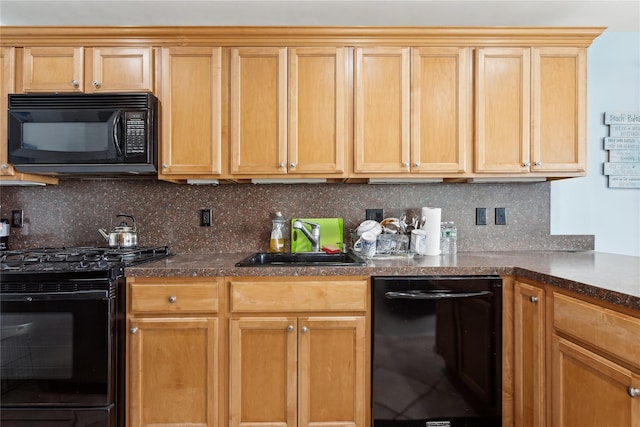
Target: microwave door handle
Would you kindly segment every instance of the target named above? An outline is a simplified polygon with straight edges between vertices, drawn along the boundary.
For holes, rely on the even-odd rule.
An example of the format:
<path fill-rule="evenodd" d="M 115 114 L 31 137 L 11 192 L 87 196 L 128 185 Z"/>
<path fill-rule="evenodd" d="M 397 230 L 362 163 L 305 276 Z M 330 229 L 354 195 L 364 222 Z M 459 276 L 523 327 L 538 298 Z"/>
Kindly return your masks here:
<path fill-rule="evenodd" d="M 455 299 L 460 298 L 482 297 L 483 296 L 491 295 L 491 291 L 465 292 L 431 292 L 418 290 L 416 291 L 390 292 L 385 292 L 385 298 L 390 299 L 402 299 L 425 300 Z"/>
<path fill-rule="evenodd" d="M 113 122 L 113 139 L 114 145 L 119 157 L 123 157 L 122 151 L 120 145 L 119 137 L 120 133 L 119 130 L 119 126 L 121 122 L 121 114 L 116 114 L 114 119 Z"/>

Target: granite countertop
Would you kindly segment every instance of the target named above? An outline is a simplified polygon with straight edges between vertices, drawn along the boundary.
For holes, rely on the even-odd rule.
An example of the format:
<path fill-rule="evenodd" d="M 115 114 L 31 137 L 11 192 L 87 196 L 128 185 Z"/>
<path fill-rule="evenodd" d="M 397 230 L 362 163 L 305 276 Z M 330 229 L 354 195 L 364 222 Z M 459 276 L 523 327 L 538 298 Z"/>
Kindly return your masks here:
<path fill-rule="evenodd" d="M 423 256 L 378 258 L 368 261 L 366 266 L 342 267 L 235 267 L 235 263 L 250 255 L 249 253 L 199 254 L 187 253 L 173 255 L 165 259 L 126 268 L 125 273 L 128 277 L 189 276 L 319 276 L 338 275 L 342 276 L 439 275 L 468 275 L 507 274 L 530 279 L 640 311 L 640 257 L 620 255 L 590 251 L 578 252 L 550 251 L 524 251 L 520 252 L 484 252 L 460 253 L 454 256 Z"/>

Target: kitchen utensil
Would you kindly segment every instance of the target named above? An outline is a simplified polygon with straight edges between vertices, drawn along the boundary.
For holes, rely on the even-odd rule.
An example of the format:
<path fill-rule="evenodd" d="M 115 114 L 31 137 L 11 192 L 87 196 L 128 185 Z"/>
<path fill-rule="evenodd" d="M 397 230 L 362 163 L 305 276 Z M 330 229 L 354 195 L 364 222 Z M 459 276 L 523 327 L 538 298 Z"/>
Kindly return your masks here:
<path fill-rule="evenodd" d="M 377 221 L 371 220 L 366 220 L 358 226 L 356 231 L 359 236 L 366 232 L 371 232 L 375 235 L 378 235 L 382 233 L 382 226 Z"/>
<path fill-rule="evenodd" d="M 107 241 L 110 248 L 133 248 L 137 247 L 137 231 L 136 220 L 132 215 L 118 214 L 116 217 L 130 218 L 133 224 L 133 226 L 128 225 L 126 221 L 122 221 L 114 230 L 108 233 L 103 229 L 97 229 L 100 233 Z"/>

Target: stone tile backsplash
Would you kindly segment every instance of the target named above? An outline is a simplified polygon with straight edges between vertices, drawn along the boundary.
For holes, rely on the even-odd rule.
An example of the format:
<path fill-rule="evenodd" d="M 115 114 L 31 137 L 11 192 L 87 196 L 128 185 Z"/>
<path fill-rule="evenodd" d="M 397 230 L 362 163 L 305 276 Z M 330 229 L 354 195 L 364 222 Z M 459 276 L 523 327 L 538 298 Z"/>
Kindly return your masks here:
<path fill-rule="evenodd" d="M 64 179 L 57 186 L 35 187 L 0 187 L 0 216 L 8 219 L 12 209 L 24 210 L 25 227 L 21 229 L 12 228 L 8 247 L 12 249 L 67 246 L 107 246 L 97 228 L 111 229 L 117 225 L 116 214 L 125 213 L 136 217 L 138 228 L 138 242 L 140 246 L 168 245 L 173 253 L 217 253 L 262 251 L 267 250 L 272 218 L 277 210 L 287 219 L 287 234 L 291 219 L 297 217 L 343 217 L 346 235 L 348 229 L 356 227 L 364 218 L 366 208 L 383 208 L 385 217 L 397 216 L 408 209 L 426 206 L 442 208 L 442 221 L 455 221 L 458 228 L 458 252 L 533 250 L 591 250 L 594 246 L 594 236 L 550 236 L 550 183 L 461 184 L 457 183 L 421 184 L 275 184 L 271 185 L 227 184 L 216 186 L 188 186 L 146 179 L 118 180 L 90 180 Z M 488 226 L 475 226 L 475 207 L 487 207 Z M 496 207 L 506 207 L 507 226 L 494 226 L 494 211 Z M 200 209 L 212 208 L 213 223 L 211 227 L 200 227 Z"/>

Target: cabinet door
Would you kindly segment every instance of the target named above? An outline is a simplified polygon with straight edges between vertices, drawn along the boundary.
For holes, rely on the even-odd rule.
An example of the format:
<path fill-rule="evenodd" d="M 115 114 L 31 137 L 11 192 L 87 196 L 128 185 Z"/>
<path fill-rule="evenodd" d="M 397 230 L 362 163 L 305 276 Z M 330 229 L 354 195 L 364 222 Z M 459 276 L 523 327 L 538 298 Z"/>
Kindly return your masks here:
<path fill-rule="evenodd" d="M 345 167 L 345 153 L 348 130 L 347 115 L 348 111 L 347 48 L 289 48 L 289 76 L 288 89 L 289 93 L 288 116 L 288 173 L 311 173 L 334 174 L 344 173 Z"/>
<path fill-rule="evenodd" d="M 6 112 L 8 107 L 8 93 L 15 93 L 15 48 L 0 48 L 0 111 Z M 0 175 L 13 175 L 14 171 L 12 166 L 8 164 L 7 139 L 7 114 L 5 113 L 0 118 L 0 139 L 3 143 L 0 144 Z"/>
<path fill-rule="evenodd" d="M 355 95 L 354 106 L 355 120 L 354 171 L 358 173 L 409 173 L 410 166 L 410 48 L 381 47 L 377 48 L 355 48 Z"/>
<path fill-rule="evenodd" d="M 23 52 L 23 92 L 84 92 L 84 49 L 80 47 L 24 47 Z"/>
<path fill-rule="evenodd" d="M 162 91 L 161 96 L 162 106 L 162 161 L 161 176 L 172 177 L 176 175 L 196 176 L 221 174 L 221 149 L 222 143 L 221 120 L 221 48 L 199 47 L 172 47 L 162 49 Z"/>
<path fill-rule="evenodd" d="M 152 65 L 153 59 L 153 52 L 151 48 L 103 48 L 93 48 L 91 53 L 87 49 L 87 71 L 91 73 L 88 77 L 86 92 L 144 91 L 153 92 L 153 69 Z"/>
<path fill-rule="evenodd" d="M 533 49 L 532 66 L 533 71 L 532 104 L 533 129 L 532 134 L 532 170 L 536 172 L 584 172 L 586 167 L 586 48 L 577 48 L 546 47 Z"/>
<path fill-rule="evenodd" d="M 229 377 L 230 395 L 230 427 L 296 427 L 297 383 L 297 320 L 293 318 L 280 318 L 243 318 L 230 320 L 230 370 Z"/>
<path fill-rule="evenodd" d="M 525 173 L 529 171 L 530 155 L 530 48 L 479 48 L 476 52 L 476 107 L 475 140 L 476 147 L 475 172 L 482 173 Z"/>
<path fill-rule="evenodd" d="M 286 48 L 265 48 L 231 48 L 231 93 L 230 108 L 231 138 L 231 173 L 236 174 L 285 174 L 287 159 L 286 149 L 287 133 L 287 88 L 286 84 L 287 74 Z"/>
<path fill-rule="evenodd" d="M 299 324 L 299 376 L 298 423 L 299 427 L 322 427 L 365 427 L 365 410 L 369 407 L 366 397 L 365 379 L 367 375 L 365 332 L 365 320 L 363 316 L 350 317 L 302 318 Z"/>
<path fill-rule="evenodd" d="M 205 427 L 217 426 L 217 370 L 218 350 L 217 346 L 218 324 L 216 318 L 139 318 L 130 320 L 129 349 L 128 402 L 129 406 L 128 417 L 130 427 L 155 426 L 180 426 L 189 425 Z"/>
<path fill-rule="evenodd" d="M 514 363 L 515 375 L 515 425 L 525 427 L 541 427 L 545 425 L 545 344 L 545 329 L 544 290 L 521 282 L 516 282 L 514 292 L 514 345 L 515 359 Z"/>
<path fill-rule="evenodd" d="M 458 173 L 467 171 L 467 154 L 470 137 L 471 116 L 470 95 L 472 84 L 471 77 L 470 48 L 444 47 L 431 47 L 427 48 L 414 48 L 412 52 L 411 94 L 412 100 L 411 119 L 411 172 L 434 173 Z"/>
<path fill-rule="evenodd" d="M 640 397 L 631 397 L 631 388 L 640 389 L 640 376 L 603 357 L 597 355 L 576 344 L 554 335 L 552 347 L 552 409 L 554 427 L 590 426 L 607 427 L 619 427 L 623 426 L 636 427 L 640 426 Z"/>

